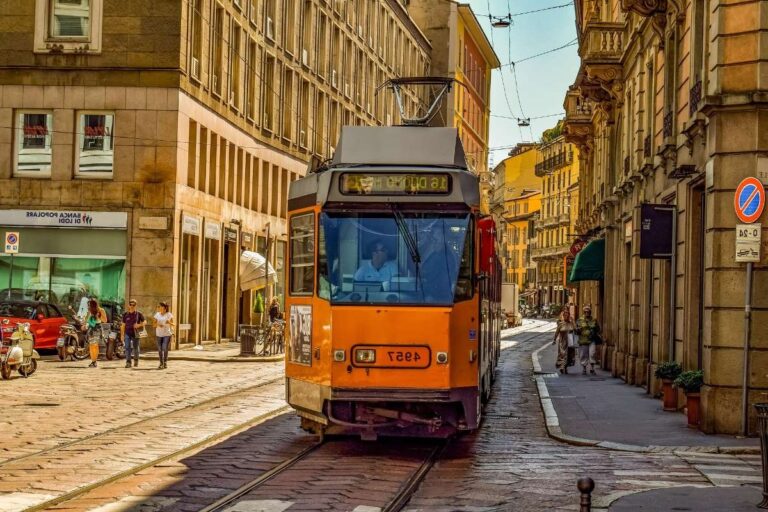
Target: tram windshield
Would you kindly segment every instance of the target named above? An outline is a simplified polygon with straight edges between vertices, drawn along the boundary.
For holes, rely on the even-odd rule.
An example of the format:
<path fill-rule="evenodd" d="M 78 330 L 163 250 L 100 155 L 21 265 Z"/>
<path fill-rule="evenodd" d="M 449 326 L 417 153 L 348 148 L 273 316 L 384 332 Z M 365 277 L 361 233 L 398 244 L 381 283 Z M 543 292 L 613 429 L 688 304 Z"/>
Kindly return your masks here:
<path fill-rule="evenodd" d="M 469 213 L 404 212 L 394 209 L 389 212 L 374 213 L 368 212 L 325 212 L 321 214 L 319 253 L 319 295 L 335 304 L 381 304 L 446 305 L 471 297 L 472 241 Z"/>

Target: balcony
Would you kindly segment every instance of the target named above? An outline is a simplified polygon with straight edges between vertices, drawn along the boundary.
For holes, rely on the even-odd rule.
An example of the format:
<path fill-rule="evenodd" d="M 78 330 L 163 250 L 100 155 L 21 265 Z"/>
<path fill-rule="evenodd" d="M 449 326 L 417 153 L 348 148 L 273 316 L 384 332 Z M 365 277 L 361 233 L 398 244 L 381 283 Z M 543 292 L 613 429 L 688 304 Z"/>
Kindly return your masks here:
<path fill-rule="evenodd" d="M 572 163 L 573 159 L 573 151 L 564 151 L 546 159 L 536 164 L 535 171 L 536 176 L 543 177 L 544 175 L 552 173 L 555 169 Z"/>
<path fill-rule="evenodd" d="M 591 138 L 593 132 L 592 119 L 592 105 L 590 101 L 584 97 L 578 88 L 573 87 L 568 90 L 564 104 L 566 114 L 563 133 L 566 141 L 582 146 Z M 536 174 L 540 177 L 538 166 L 537 164 Z"/>
<path fill-rule="evenodd" d="M 588 21 L 584 28 L 583 38 L 579 51 L 587 77 L 592 83 L 597 84 L 610 95 L 612 99 L 620 104 L 623 100 L 622 56 L 624 52 L 626 39 L 624 22 L 610 22 Z"/>
<path fill-rule="evenodd" d="M 562 225 L 566 225 L 570 224 L 570 217 L 569 213 L 563 213 L 559 215 L 558 222 Z"/>

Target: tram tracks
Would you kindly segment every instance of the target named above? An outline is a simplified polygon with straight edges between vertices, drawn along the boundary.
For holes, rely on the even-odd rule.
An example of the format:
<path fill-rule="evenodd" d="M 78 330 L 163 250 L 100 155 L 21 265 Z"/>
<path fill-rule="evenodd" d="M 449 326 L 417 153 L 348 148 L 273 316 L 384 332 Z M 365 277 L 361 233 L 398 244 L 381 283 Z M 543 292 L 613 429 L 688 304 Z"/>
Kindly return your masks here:
<path fill-rule="evenodd" d="M 243 501 L 274 479 L 286 473 L 285 480 L 290 481 L 296 480 L 288 473 L 300 463 L 307 461 L 322 448 L 337 443 L 344 444 L 363 443 L 355 439 L 334 441 L 325 440 L 314 444 L 243 485 L 228 495 L 201 510 L 200 512 L 231 512 L 238 509 L 237 504 Z M 395 493 L 390 497 L 386 503 L 380 503 L 378 509 L 382 512 L 399 512 L 404 508 L 434 465 L 440 458 L 450 440 L 438 440 L 421 460 L 416 469 L 407 474 Z M 348 493 L 356 492 L 365 493 L 366 489 L 345 489 Z M 337 468 L 343 474 L 349 473 L 341 462 Z M 380 460 L 379 464 L 386 464 L 386 460 Z M 343 494 L 342 489 L 338 489 L 339 496 Z"/>

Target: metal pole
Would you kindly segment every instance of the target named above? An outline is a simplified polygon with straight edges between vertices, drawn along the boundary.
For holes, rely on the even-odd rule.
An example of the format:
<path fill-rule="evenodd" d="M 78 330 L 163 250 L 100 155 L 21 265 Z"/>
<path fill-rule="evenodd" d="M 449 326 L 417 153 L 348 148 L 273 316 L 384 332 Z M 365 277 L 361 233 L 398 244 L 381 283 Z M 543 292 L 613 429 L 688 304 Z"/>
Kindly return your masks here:
<path fill-rule="evenodd" d="M 11 258 L 9 275 L 8 298 L 10 301 L 11 297 L 12 281 L 14 266 L 14 255 L 15 254 L 11 253 Z"/>
<path fill-rule="evenodd" d="M 750 338 L 751 316 L 752 276 L 753 270 L 753 263 L 748 261 L 746 272 L 745 309 L 744 310 L 744 346 L 743 369 L 742 398 L 742 435 L 746 437 L 749 433 L 749 419 L 748 400 L 749 378 L 749 354 Z"/>
<path fill-rule="evenodd" d="M 676 274 L 677 232 L 677 211 L 675 207 L 672 217 L 672 233 L 671 256 L 671 268 L 670 297 L 670 311 L 668 351 L 668 361 L 675 361 L 675 341 L 676 319 L 676 282 L 677 278 Z"/>

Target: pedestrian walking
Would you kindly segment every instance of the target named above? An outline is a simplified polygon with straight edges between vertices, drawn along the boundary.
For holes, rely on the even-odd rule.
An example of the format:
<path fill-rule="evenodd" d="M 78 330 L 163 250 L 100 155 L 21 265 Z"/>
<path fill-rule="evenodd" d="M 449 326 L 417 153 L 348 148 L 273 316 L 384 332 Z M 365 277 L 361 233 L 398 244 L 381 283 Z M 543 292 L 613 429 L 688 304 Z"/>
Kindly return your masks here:
<path fill-rule="evenodd" d="M 100 307 L 96 299 L 88 299 L 85 315 L 83 319 L 82 330 L 85 331 L 92 329 L 100 328 L 100 324 L 108 322 L 105 310 Z M 96 368 L 100 349 L 99 344 L 100 336 L 90 336 L 88 340 L 89 344 L 89 353 L 91 360 L 89 367 Z"/>
<path fill-rule="evenodd" d="M 569 349 L 573 343 L 573 338 L 576 327 L 572 319 L 568 309 L 564 309 L 561 313 L 560 317 L 557 323 L 554 340 L 557 345 L 557 355 L 556 366 L 561 374 L 567 374 L 567 369 L 569 365 Z"/>
<path fill-rule="evenodd" d="M 169 310 L 169 305 L 165 302 L 160 302 L 154 317 L 154 323 L 159 357 L 160 361 L 158 369 L 167 369 L 167 364 L 168 354 L 171 337 L 173 333 L 174 321 L 173 315 Z"/>
<path fill-rule="evenodd" d="M 123 314 L 121 326 L 121 335 L 123 338 L 125 346 L 126 368 L 131 368 L 131 356 L 134 360 L 133 366 L 137 368 L 139 360 L 140 337 L 146 336 L 145 326 L 146 322 L 142 313 L 137 310 L 137 300 L 131 299 L 128 306 L 128 310 Z M 144 336 L 141 335 L 143 330 Z"/>
<path fill-rule="evenodd" d="M 583 309 L 583 315 L 576 323 L 577 330 L 579 337 L 578 342 L 579 346 L 580 362 L 583 368 L 582 375 L 586 375 L 588 365 L 591 376 L 596 374 L 594 369 L 596 345 L 602 342 L 599 323 L 592 316 L 592 311 L 591 306 L 585 305 Z"/>

